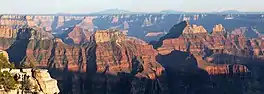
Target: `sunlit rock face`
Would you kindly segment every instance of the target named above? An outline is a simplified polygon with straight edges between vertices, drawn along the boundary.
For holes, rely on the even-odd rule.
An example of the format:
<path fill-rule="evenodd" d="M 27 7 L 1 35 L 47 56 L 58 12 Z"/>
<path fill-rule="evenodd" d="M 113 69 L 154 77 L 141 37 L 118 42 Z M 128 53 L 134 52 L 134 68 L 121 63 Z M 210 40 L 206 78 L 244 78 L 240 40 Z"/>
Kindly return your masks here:
<path fill-rule="evenodd" d="M 5 50 L 9 48 L 12 44 L 15 39 L 17 34 L 16 34 L 18 30 L 19 29 L 15 29 L 10 26 L 6 26 L 0 25 L 0 50 Z"/>
<path fill-rule="evenodd" d="M 165 34 L 163 33 L 165 32 L 150 32 L 148 33 L 144 36 L 149 37 L 155 37 L 161 35 Z"/>
<path fill-rule="evenodd" d="M 231 74 L 242 73 L 246 73 L 250 72 L 249 69 L 245 66 L 237 64 L 233 65 L 228 64 L 224 64 L 222 65 L 208 66 L 204 69 L 211 75 L 222 75 L 220 74 L 224 75 L 229 74 L 227 75 Z"/>
<path fill-rule="evenodd" d="M 12 27 L 8 26 L 0 26 L 0 38 L 15 38 L 16 37 L 17 29 L 13 29 Z"/>
<path fill-rule="evenodd" d="M 58 71 L 50 71 L 54 75 L 56 79 L 60 79 L 59 83 L 61 87 L 62 92 L 87 92 L 89 91 L 77 87 L 69 89 L 62 89 L 68 83 L 62 82 L 66 80 L 72 84 L 70 86 L 89 85 L 96 85 L 100 86 L 103 90 L 99 90 L 105 92 L 119 92 L 118 89 L 123 89 L 118 84 L 131 85 L 131 87 L 123 91 L 127 93 L 130 92 L 138 92 L 142 93 L 147 92 L 144 90 L 150 90 L 154 87 L 158 87 L 162 91 L 157 91 L 153 88 L 153 92 L 166 92 L 166 87 L 165 83 L 157 81 L 163 74 L 164 68 L 157 62 L 155 58 L 158 53 L 153 47 L 142 40 L 138 39 L 134 37 L 126 37 L 122 32 L 110 31 L 109 30 L 99 31 L 96 32 L 90 36 L 90 40 L 82 46 L 76 45 L 66 44 L 62 39 L 58 38 L 48 38 L 49 34 L 39 33 L 45 31 L 36 30 L 28 28 L 28 29 L 20 29 L 16 41 L 18 44 L 12 46 L 18 46 L 22 44 L 18 43 L 25 40 L 29 41 L 25 49 L 25 57 L 22 58 L 21 65 L 29 65 L 32 63 L 34 63 L 36 67 L 52 69 L 56 69 Z M 72 73 L 81 73 L 79 74 L 75 74 L 70 76 L 76 77 L 71 80 L 70 79 L 63 77 L 71 74 L 56 74 L 62 71 Z M 94 82 L 89 84 L 83 83 L 79 83 L 82 81 L 79 79 L 86 79 L 86 72 L 91 79 L 84 80 L 87 81 L 91 81 Z M 147 83 L 157 83 L 157 85 L 143 86 L 141 88 L 140 84 L 144 84 L 147 85 Z M 116 76 L 113 78 L 100 75 L 99 74 Z M 110 88 L 104 86 L 111 85 L 113 86 Z M 124 83 L 123 80 L 129 81 L 128 83 Z M 52 83 L 48 83 L 42 82 L 45 84 L 54 84 Z M 99 91 L 94 91 L 95 93 L 99 93 Z M 158 86 L 158 84 L 163 85 L 165 86 Z M 43 37 L 48 37 L 44 40 Z M 17 47 L 12 47 L 13 50 Z M 112 88 L 117 89 L 112 91 Z M 24 49 L 23 47 L 18 49 Z M 49 90 L 49 87 L 45 88 Z M 96 89 L 94 88 L 88 88 L 91 89 Z M 107 81 L 107 84 L 104 83 Z M 100 79 L 96 78 L 99 77 Z"/>
<path fill-rule="evenodd" d="M 125 40 L 125 35 L 122 33 L 118 31 L 112 30 L 108 31 L 110 30 L 105 30 L 101 31 L 97 31 L 94 36 L 95 36 L 95 40 L 97 43 L 108 42 L 113 41 L 117 42 L 121 42 L 121 41 Z"/>
<path fill-rule="evenodd" d="M 221 33 L 225 31 L 225 29 L 222 24 L 218 24 L 214 26 L 212 33 L 213 34 Z"/>
<path fill-rule="evenodd" d="M 207 33 L 206 29 L 202 26 L 198 26 L 194 24 L 191 26 L 187 21 L 187 26 L 185 28 L 183 32 L 183 34 L 194 34 L 203 33 Z"/>
<path fill-rule="evenodd" d="M 133 70 L 132 68 L 135 57 L 138 57 L 135 59 L 139 61 L 136 62 L 141 62 L 140 64 L 143 68 L 143 72 L 142 74 L 138 74 L 138 76 L 143 76 L 149 78 L 154 79 L 157 77 L 155 76 L 160 76 L 163 70 L 162 66 L 157 63 L 154 57 L 158 54 L 157 53 L 153 48 L 151 45 L 149 45 L 141 40 L 134 38 L 130 37 L 126 37 L 122 34 L 110 31 L 97 31 L 95 34 L 96 47 L 96 51 L 97 71 L 100 72 L 108 71 L 111 73 L 116 72 L 114 73 L 123 72 L 129 73 Z M 104 36 L 106 37 L 101 37 Z"/>
<path fill-rule="evenodd" d="M 142 94 L 140 93 L 145 93 L 149 90 L 152 90 L 153 93 L 167 93 L 167 88 L 163 82 L 157 82 L 163 74 L 164 68 L 155 60 L 155 56 L 159 53 L 151 46 L 141 40 L 134 38 L 130 37 L 126 37 L 122 34 L 110 31 L 96 31 L 94 38 L 96 42 L 95 56 L 96 74 L 93 74 L 92 79 L 92 84 L 98 86 L 98 88 L 92 88 L 93 93 L 101 93 L 105 92 L 112 93 L 137 93 Z M 147 85 L 147 82 L 160 84 L 160 86 L 156 85 L 142 86 L 140 85 Z M 159 91 L 150 88 L 156 87 L 160 89 Z M 125 88 L 118 85 L 124 86 L 122 85 L 127 85 L 130 87 Z M 109 75 L 109 76 L 98 75 L 100 74 Z M 102 36 L 106 36 L 103 39 Z M 128 81 L 125 83 L 122 81 Z M 110 87 L 106 87 L 107 84 Z M 106 89 L 103 92 L 102 89 Z"/>
<path fill-rule="evenodd" d="M 27 24 L 25 17 L 26 16 L 20 15 L 1 15 L 0 21 L 0 25 L 12 26 L 16 26 L 14 25 L 19 26 L 23 26 Z"/>
<path fill-rule="evenodd" d="M 92 35 L 93 32 L 91 32 L 86 29 L 81 28 L 77 26 L 72 30 L 73 31 L 68 34 L 68 38 L 72 39 L 75 44 L 80 44 L 90 41 L 90 39 Z"/>
<path fill-rule="evenodd" d="M 221 55 L 216 55 L 219 54 L 224 54 L 240 56 L 250 57 L 250 55 L 257 55 L 257 57 L 261 57 L 260 55 L 260 51 L 259 47 L 261 44 L 259 39 L 248 39 L 242 34 L 230 34 L 226 32 L 224 27 L 220 24 L 214 26 L 212 34 L 208 34 L 206 30 L 201 26 L 192 25 L 192 26 L 187 22 L 186 26 L 183 28 L 178 26 L 177 28 L 182 28 L 182 30 L 178 29 L 174 29 L 174 30 L 178 30 L 179 31 L 177 32 L 182 32 L 182 35 L 177 38 L 169 38 L 162 41 L 161 40 L 162 46 L 156 49 L 161 55 L 166 55 L 171 53 L 175 51 L 189 52 L 194 55 L 197 60 L 197 63 L 199 67 L 205 69 L 208 73 L 213 75 L 222 74 L 228 74 L 235 72 L 240 72 L 245 73 L 249 72 L 246 66 L 240 65 L 222 65 L 223 62 L 230 63 L 228 64 L 233 64 L 236 59 L 242 59 L 240 58 L 229 58 L 225 60 L 222 59 L 225 58 Z M 229 68 L 232 67 L 236 67 L 234 66 L 238 66 L 238 68 Z M 242 62 L 248 62 L 246 61 L 239 61 Z M 176 31 L 174 31 L 176 35 Z M 258 46 L 256 45 L 259 44 Z"/>

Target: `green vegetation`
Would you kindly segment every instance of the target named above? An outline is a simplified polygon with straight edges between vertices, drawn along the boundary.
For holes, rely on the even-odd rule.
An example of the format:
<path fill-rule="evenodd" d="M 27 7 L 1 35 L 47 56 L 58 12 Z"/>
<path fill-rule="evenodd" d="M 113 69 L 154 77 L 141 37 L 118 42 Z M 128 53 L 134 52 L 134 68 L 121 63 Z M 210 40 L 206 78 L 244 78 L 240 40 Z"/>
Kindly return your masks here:
<path fill-rule="evenodd" d="M 5 71 L 4 72 L 0 72 L 0 87 L 1 85 L 0 89 L 3 88 L 7 91 L 9 91 L 13 89 L 16 89 L 16 83 L 17 83 L 14 78 L 9 72 Z M 5 68 L 14 68 L 14 65 L 9 63 L 8 59 L 3 55 L 5 54 L 0 54 L 0 69 Z"/>
<path fill-rule="evenodd" d="M 4 72 L 0 72 L 0 85 L 3 87 L 0 87 L 0 88 L 4 88 L 6 92 L 7 91 L 8 91 L 16 89 L 17 87 L 16 88 L 17 80 L 16 82 L 14 78 L 9 72 L 5 71 Z"/>
<path fill-rule="evenodd" d="M 36 88 L 37 88 L 37 87 L 30 83 L 29 77 L 25 76 L 23 81 L 22 84 L 22 90 L 29 90 L 33 88 L 31 87 Z"/>
<path fill-rule="evenodd" d="M 5 68 L 14 68 L 14 64 L 10 64 L 8 60 L 4 55 L 2 52 L 0 55 L 0 69 Z"/>

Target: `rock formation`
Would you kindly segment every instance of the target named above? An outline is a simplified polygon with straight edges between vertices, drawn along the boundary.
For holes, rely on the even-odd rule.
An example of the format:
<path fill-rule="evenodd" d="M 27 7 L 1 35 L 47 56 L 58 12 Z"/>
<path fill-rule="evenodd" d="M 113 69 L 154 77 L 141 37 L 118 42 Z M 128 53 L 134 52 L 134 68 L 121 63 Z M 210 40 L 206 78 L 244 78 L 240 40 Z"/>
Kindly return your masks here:
<path fill-rule="evenodd" d="M 23 92 L 26 93 L 26 92 L 31 93 L 36 93 L 53 94 L 57 94 L 61 91 L 58 89 L 57 80 L 54 79 L 50 77 L 50 73 L 49 75 L 48 70 L 40 69 L 12 69 L 4 68 L 6 69 L 1 69 L 1 72 L 7 71 L 8 72 L 14 77 L 18 77 L 18 79 L 16 81 L 20 84 L 17 84 L 17 89 L 13 90 L 9 91 L 11 92 L 5 92 L 8 94 L 17 94 L 18 91 L 19 93 L 20 94 Z M 22 88 L 26 88 L 26 90 L 20 89 Z M 1 91 L 0 89 L 0 93 L 6 91 Z M 21 84 L 24 83 L 25 83 L 26 81 L 26 84 Z"/>
<path fill-rule="evenodd" d="M 37 81 L 39 85 L 39 86 L 44 93 L 49 94 L 59 93 L 60 92 L 57 85 L 57 80 L 54 79 L 50 77 L 50 73 L 49 75 L 48 70 L 36 70 L 32 72 L 34 73 L 33 76 Z"/>
<path fill-rule="evenodd" d="M 13 29 L 12 27 L 6 26 L 0 26 L 0 38 L 15 38 L 16 37 L 17 29 Z"/>
<path fill-rule="evenodd" d="M 231 60 L 231 58 L 225 61 L 217 61 L 218 59 L 223 60 L 224 57 L 220 59 L 217 54 L 222 54 L 239 55 L 243 56 L 252 54 L 250 50 L 240 54 L 237 53 L 246 50 L 243 48 L 254 48 L 257 50 L 253 50 L 252 55 L 255 54 L 259 54 L 258 45 L 257 47 L 255 41 L 248 41 L 249 45 L 254 45 L 254 47 L 248 46 L 247 46 L 245 42 L 247 41 L 244 36 L 231 34 L 227 36 L 224 32 L 226 32 L 225 31 L 224 27 L 220 24 L 215 26 L 213 30 L 212 35 L 207 34 L 205 29 L 200 26 L 193 25 L 192 27 L 187 23 L 187 24 L 184 29 L 181 27 L 175 27 L 172 32 L 181 32 L 182 30 L 182 35 L 177 38 L 172 38 L 162 39 L 164 40 L 159 42 L 163 45 L 158 48 L 157 49 L 160 55 L 165 55 L 169 54 L 174 51 L 178 51 L 189 52 L 194 55 L 197 60 L 197 63 L 199 67 L 205 69 L 208 73 L 213 75 L 218 74 L 217 71 L 220 74 L 228 74 L 232 72 L 229 67 L 236 66 L 238 66 L 243 68 L 246 66 L 240 65 L 223 65 L 218 63 L 237 61 L 235 60 Z M 243 73 L 249 72 L 247 68 L 244 70 L 238 70 L 240 69 L 239 67 L 237 71 L 234 67 L 234 71 Z M 202 58 L 206 58 L 208 57 L 211 56 L 213 60 L 213 62 L 207 61 L 206 59 L 202 59 Z M 237 47 L 241 47 L 242 49 L 238 48 L 234 48 Z M 214 53 L 214 55 L 211 54 Z"/>
<path fill-rule="evenodd" d="M 114 41 L 115 42 L 120 42 L 124 40 L 125 39 L 125 35 L 118 31 L 112 30 L 108 31 L 108 30 L 104 31 L 97 31 L 94 36 L 95 36 L 95 40 L 97 43 L 106 42 Z"/>
<path fill-rule="evenodd" d="M 148 33 L 144 36 L 149 37 L 156 37 L 160 35 L 163 35 L 165 33 L 163 32 L 150 32 Z"/>
<path fill-rule="evenodd" d="M 164 69 L 155 59 L 155 57 L 158 53 L 152 46 L 141 40 L 133 37 L 126 37 L 124 34 L 117 31 L 105 30 L 107 31 L 98 31 L 91 36 L 91 40 L 82 46 L 74 45 L 69 45 L 65 43 L 59 38 L 53 39 L 49 39 L 43 40 L 36 37 L 37 34 L 29 34 L 36 32 L 29 30 L 21 30 L 17 37 L 18 41 L 25 40 L 29 41 L 26 48 L 26 52 L 25 57 L 22 58 L 22 65 L 29 65 L 33 63 L 37 67 L 53 69 L 59 70 L 51 73 L 57 73 L 60 71 L 79 73 L 89 73 L 89 77 L 88 81 L 94 82 L 86 85 L 97 85 L 103 89 L 107 90 L 92 91 L 95 93 L 104 92 L 120 92 L 104 86 L 112 85 L 112 88 L 119 89 L 118 84 L 131 85 L 130 89 L 123 91 L 127 93 L 130 92 L 139 92 L 143 93 L 150 89 L 154 86 L 162 90 L 152 92 L 166 92 L 166 87 L 162 87 L 158 85 L 155 85 L 139 87 L 140 83 L 146 84 L 145 80 L 150 83 L 165 84 L 158 81 L 159 77 L 161 77 Z M 80 83 L 80 79 L 88 79 L 83 75 L 75 74 L 71 76 L 77 76 L 70 81 L 72 86 L 79 86 L 86 83 Z M 62 89 L 63 92 L 73 92 L 77 90 L 76 92 L 89 92 L 80 88 L 75 87 L 75 88 Z M 108 77 L 100 75 L 99 74 L 109 75 L 118 77 L 116 78 Z M 124 83 L 123 81 L 118 79 L 128 80 L 128 83 Z M 56 79 L 61 79 L 62 76 L 56 76 L 55 75 Z M 70 73 L 63 76 L 70 76 Z M 62 81 L 67 80 L 66 78 L 63 78 Z M 64 85 L 67 83 L 59 83 Z M 13 57 L 12 59 L 18 59 Z M 100 79 L 96 78 L 100 76 Z M 139 90 L 143 88 L 143 91 Z M 88 88 L 91 89 L 96 89 L 94 88 Z M 107 84 L 104 82 L 107 81 Z"/>
<path fill-rule="evenodd" d="M 222 24 L 218 24 L 214 26 L 212 33 L 213 34 L 221 33 L 225 31 L 225 29 Z"/>
<path fill-rule="evenodd" d="M 191 27 L 189 23 L 187 23 L 187 25 L 184 30 L 183 33 L 184 34 L 192 34 L 203 33 L 207 33 L 206 29 L 202 26 L 192 25 Z"/>
<path fill-rule="evenodd" d="M 92 81 L 97 83 L 92 83 L 101 88 L 104 88 L 108 91 L 101 91 L 101 93 L 122 93 L 120 92 L 127 93 L 142 93 L 146 92 L 152 87 L 156 87 L 156 85 L 148 86 L 139 86 L 141 82 L 141 84 L 146 84 L 143 79 L 151 79 L 150 83 L 156 83 L 162 85 L 162 83 L 157 82 L 162 73 L 165 69 L 154 59 L 157 53 L 152 46 L 141 42 L 132 38 L 127 39 L 124 35 L 116 32 L 108 31 L 98 31 L 95 33 L 96 49 L 95 53 L 96 59 L 96 73 L 102 73 L 108 75 L 116 76 L 116 79 L 107 76 L 94 75 Z M 130 87 L 120 91 L 115 90 L 122 87 L 118 87 L 118 83 L 130 86 Z M 156 93 L 161 92 L 166 92 L 166 87 L 158 87 L 160 91 L 153 90 L 152 92 Z M 93 88 L 95 94 L 100 92 L 96 91 L 101 89 L 97 88 Z M 129 82 L 124 83 L 121 79 Z M 107 37 L 101 37 L 100 35 L 103 35 Z M 109 87 L 105 87 L 105 85 L 109 85 Z M 130 79 L 133 78 L 135 77 L 135 79 Z"/>
<path fill-rule="evenodd" d="M 75 44 L 80 44 L 86 42 L 88 42 L 89 41 L 92 34 L 92 32 L 88 32 L 90 31 L 84 29 L 77 26 L 75 26 L 72 32 L 69 33 L 68 36 L 71 40 L 72 39 Z"/>

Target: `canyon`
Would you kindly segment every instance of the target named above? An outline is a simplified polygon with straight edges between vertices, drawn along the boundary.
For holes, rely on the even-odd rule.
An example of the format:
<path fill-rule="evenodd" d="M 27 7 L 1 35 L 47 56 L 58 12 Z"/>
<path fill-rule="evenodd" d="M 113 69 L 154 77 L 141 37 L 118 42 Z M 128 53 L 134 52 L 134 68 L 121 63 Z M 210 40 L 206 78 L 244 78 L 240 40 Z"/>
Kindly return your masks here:
<path fill-rule="evenodd" d="M 137 94 L 229 94 L 239 94 L 252 92 L 261 90 L 263 81 L 258 79 L 264 79 L 261 73 L 263 65 L 263 42 L 261 34 L 251 28 L 240 27 L 230 31 L 222 24 L 216 24 L 210 29 L 202 25 L 197 25 L 187 21 L 183 21 L 178 24 L 172 26 L 166 32 L 160 33 L 162 30 L 152 31 L 153 27 L 149 29 L 153 24 L 157 24 L 158 20 L 152 22 L 153 18 L 145 18 L 142 25 L 137 24 L 132 21 L 122 22 L 130 18 L 125 16 L 111 18 L 110 16 L 88 17 L 68 17 L 60 16 L 56 17 L 48 16 L 25 16 L 21 17 L 13 16 L 2 16 L 1 20 L 5 23 L 1 23 L 0 31 L 0 50 L 6 50 L 10 57 L 10 62 L 14 63 L 16 67 L 35 65 L 33 67 L 48 69 L 52 77 L 57 80 L 61 93 L 94 94 L 126 94 L 130 93 Z M 105 20 L 110 19 L 107 23 L 111 23 L 113 26 L 104 25 L 95 21 L 100 20 Z M 150 32 L 140 32 L 132 28 L 143 27 Z M 27 22 L 28 26 L 15 26 L 21 20 Z M 10 18 L 17 19 L 18 22 L 4 22 Z M 155 37 L 154 41 L 148 43 L 146 37 Z M 133 34 L 138 35 L 136 39 Z M 128 32 L 122 32 L 128 29 Z M 120 23 L 122 25 L 117 28 Z M 162 19 L 162 17 L 158 18 L 155 19 Z"/>

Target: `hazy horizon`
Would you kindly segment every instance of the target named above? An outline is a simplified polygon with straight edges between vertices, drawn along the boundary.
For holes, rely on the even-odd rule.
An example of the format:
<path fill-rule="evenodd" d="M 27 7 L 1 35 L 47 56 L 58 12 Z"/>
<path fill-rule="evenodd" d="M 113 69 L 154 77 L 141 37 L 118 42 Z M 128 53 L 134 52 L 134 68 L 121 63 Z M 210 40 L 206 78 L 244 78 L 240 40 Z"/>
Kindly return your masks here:
<path fill-rule="evenodd" d="M 0 7 L 0 13 L 3 14 L 43 14 L 66 13 L 90 13 L 97 12 L 109 9 L 117 9 L 126 10 L 134 12 L 159 12 L 163 10 L 171 10 L 189 12 L 212 12 L 228 10 L 235 10 L 249 12 L 262 12 L 264 11 L 264 7 L 262 7 L 262 5 L 263 1 L 259 0 L 209 0 L 211 1 L 205 0 L 164 0 L 160 1 L 146 0 L 1 0 L 2 5 Z"/>

